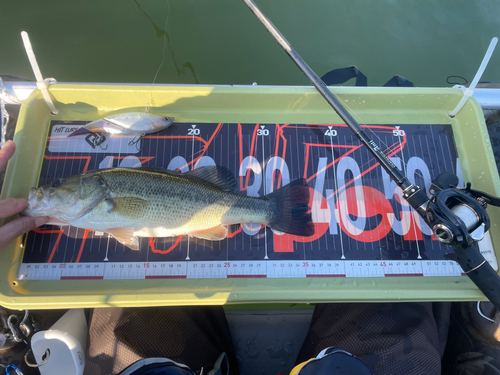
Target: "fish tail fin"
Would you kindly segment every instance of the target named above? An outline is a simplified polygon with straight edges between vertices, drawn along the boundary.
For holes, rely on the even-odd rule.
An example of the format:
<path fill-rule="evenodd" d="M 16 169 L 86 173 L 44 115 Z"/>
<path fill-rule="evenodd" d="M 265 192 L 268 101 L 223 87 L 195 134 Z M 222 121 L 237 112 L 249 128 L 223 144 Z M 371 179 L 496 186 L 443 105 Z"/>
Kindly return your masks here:
<path fill-rule="evenodd" d="M 284 186 L 276 191 L 265 196 L 271 203 L 273 211 L 267 225 L 273 229 L 295 235 L 304 236 L 313 236 L 315 229 L 312 219 L 309 205 L 310 195 L 310 191 L 305 179 L 297 179 Z"/>

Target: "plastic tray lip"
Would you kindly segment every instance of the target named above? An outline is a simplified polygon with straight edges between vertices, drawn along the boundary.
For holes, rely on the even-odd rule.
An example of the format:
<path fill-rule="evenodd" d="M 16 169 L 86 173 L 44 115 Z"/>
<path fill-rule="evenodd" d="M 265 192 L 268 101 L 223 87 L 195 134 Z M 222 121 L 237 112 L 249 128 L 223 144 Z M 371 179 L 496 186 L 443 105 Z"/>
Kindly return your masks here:
<path fill-rule="evenodd" d="M 22 251 L 19 239 L 9 245 L 0 255 L 0 273 L 0 304 L 10 308 L 48 308 L 130 306 L 197 304 L 223 304 L 285 302 L 349 302 L 406 301 L 477 300 L 485 298 L 466 277 L 423 277 L 418 279 L 401 277 L 389 287 L 388 280 L 377 278 L 350 278 L 346 280 L 317 279 L 312 282 L 306 279 L 220 280 L 218 287 L 208 291 L 193 289 L 194 284 L 207 279 L 189 279 L 183 283 L 184 291 L 170 289 L 169 282 L 135 281 L 137 287 L 127 290 L 117 290 L 117 280 L 105 280 L 93 281 L 98 286 L 86 289 L 86 283 L 67 281 L 64 288 L 57 287 L 57 281 L 16 281 Z M 90 92 L 100 90 L 123 92 L 132 92 L 142 87 L 166 93 L 210 89 L 214 94 L 225 93 L 231 94 L 242 93 L 251 95 L 259 92 L 298 95 L 307 94 L 318 95 L 311 86 L 297 86 L 167 85 L 92 83 L 57 83 L 49 87 L 60 100 L 65 95 L 78 95 L 84 91 Z M 426 88 L 330 87 L 341 95 L 360 94 L 427 96 L 449 95 L 447 101 L 459 100 L 464 93 L 458 88 Z M 26 148 L 23 133 L 36 111 L 38 122 L 47 127 L 51 119 L 59 119 L 59 116 L 52 117 L 46 107 L 39 90 L 35 90 L 22 105 L 15 138 L 21 149 Z M 25 186 L 19 193 L 14 193 L 12 177 L 19 164 L 23 165 L 17 153 L 7 169 L 2 196 L 23 196 L 22 191 L 30 188 Z M 474 112 L 468 116 L 477 122 L 483 121 L 481 107 L 472 98 L 461 111 Z M 441 108 L 429 108 L 431 112 L 437 110 L 440 114 L 432 114 L 438 123 L 459 123 L 464 115 L 459 114 L 455 119 L 449 119 Z M 493 187 L 499 191 L 498 176 L 493 176 Z M 114 286 L 115 293 L 103 291 L 101 287 Z M 123 285 L 128 285 L 132 280 L 118 280 Z M 33 163 L 40 165 L 41 153 Z M 60 101 L 55 104 L 63 107 L 68 104 Z M 376 289 L 384 286 L 386 290 Z"/>
<path fill-rule="evenodd" d="M 259 89 L 257 88 L 274 88 L 287 90 L 292 89 L 305 89 L 317 92 L 313 85 L 288 85 L 242 84 L 183 84 L 161 83 L 133 83 L 111 82 L 56 82 L 49 85 L 50 90 L 64 86 L 87 87 L 109 86 L 114 87 L 149 87 L 167 88 L 171 87 L 176 88 L 180 87 L 193 88 L 206 87 Z M 429 90 L 436 91 L 452 91 L 463 96 L 463 90 L 457 87 L 395 87 L 373 86 L 335 86 L 326 86 L 333 90 L 349 90 L 360 91 L 407 92 L 412 92 L 416 90 L 422 90 L 428 92 Z"/>
<path fill-rule="evenodd" d="M 240 92 L 252 94 L 259 92 L 286 94 L 312 94 L 320 98 L 321 102 L 328 106 L 324 100 L 313 86 L 305 85 L 250 85 L 228 84 L 161 84 L 139 83 L 115 83 L 69 82 L 59 83 L 50 84 L 50 90 L 56 93 L 62 91 L 92 91 L 104 89 L 112 91 L 134 91 L 138 90 L 166 92 L 173 91 L 183 91 L 190 92 L 200 90 L 209 90 L 219 93 L 228 93 L 235 94 Z M 452 87 L 393 87 L 371 86 L 364 87 L 354 86 L 327 86 L 334 94 L 343 95 L 357 94 L 380 95 L 408 94 L 415 95 L 419 94 L 424 95 L 448 95 L 458 101 L 463 97 L 463 91 L 458 88 Z M 38 94 L 34 94 L 39 99 L 43 98 Z M 473 98 L 467 102 L 473 101 L 478 102 Z"/>
<path fill-rule="evenodd" d="M 85 307 L 90 308 L 125 306 L 130 307 L 196 305 L 204 305 L 288 303 L 369 302 L 454 301 L 487 300 L 466 277 L 446 277 L 447 282 L 443 283 L 443 277 L 425 277 L 424 283 L 419 282 L 419 288 L 415 289 L 409 284 L 414 278 L 400 277 L 398 283 L 388 287 L 389 280 L 379 279 L 375 286 L 371 278 L 349 278 L 348 285 L 337 285 L 337 281 L 330 278 L 316 278 L 314 285 L 293 285 L 304 283 L 294 282 L 287 278 L 273 279 L 275 285 L 280 285 L 280 291 L 269 290 L 266 280 L 258 280 L 249 288 L 245 280 L 231 281 L 218 279 L 219 287 L 208 291 L 201 287 L 190 291 L 183 290 L 177 291 L 170 289 L 167 283 L 164 288 L 157 284 L 154 288 L 149 288 L 145 285 L 140 290 L 124 292 L 115 289 L 107 292 L 86 291 L 50 293 L 20 294 L 13 296 L 1 296 L 2 306 L 13 309 L 27 308 L 32 309 L 71 308 Z M 134 280 L 104 280 L 105 285 L 114 282 L 126 281 L 127 285 Z M 73 285 L 79 290 L 78 282 L 71 281 L 67 283 L 68 290 Z M 207 279 L 190 279 L 196 282 L 206 282 Z M 447 284 L 455 285 L 453 290 L 446 288 Z M 102 279 L 91 283 L 103 285 Z M 43 281 L 49 285 L 58 281 Z M 436 288 L 435 284 L 443 284 L 443 288 Z M 356 282 L 356 289 L 350 288 Z"/>

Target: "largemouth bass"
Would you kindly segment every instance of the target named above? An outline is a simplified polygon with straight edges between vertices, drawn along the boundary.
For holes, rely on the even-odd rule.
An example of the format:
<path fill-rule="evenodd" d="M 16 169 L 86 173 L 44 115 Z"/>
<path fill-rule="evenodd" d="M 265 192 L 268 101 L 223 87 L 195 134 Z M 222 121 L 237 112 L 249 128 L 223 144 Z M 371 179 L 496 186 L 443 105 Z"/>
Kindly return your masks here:
<path fill-rule="evenodd" d="M 184 173 L 156 168 L 115 168 L 92 171 L 56 180 L 37 189 L 32 188 L 29 195 L 29 207 L 22 212 L 26 216 L 47 216 L 76 227 L 106 232 L 123 244 L 135 250 L 139 249 L 138 237 L 165 237 L 187 235 L 209 240 L 221 240 L 227 237 L 227 229 L 224 225 L 251 223 L 263 224 L 279 231 L 302 236 L 310 236 L 315 233 L 308 205 L 310 194 L 305 179 L 296 180 L 263 197 L 250 197 L 232 193 L 238 183 L 230 171 L 223 167 L 206 166 Z"/>

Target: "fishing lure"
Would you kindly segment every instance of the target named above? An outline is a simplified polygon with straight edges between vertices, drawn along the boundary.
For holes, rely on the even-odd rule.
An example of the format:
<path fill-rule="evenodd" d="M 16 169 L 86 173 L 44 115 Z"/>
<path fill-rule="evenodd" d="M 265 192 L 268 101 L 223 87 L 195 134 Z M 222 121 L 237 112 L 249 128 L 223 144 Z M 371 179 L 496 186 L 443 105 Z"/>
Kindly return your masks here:
<path fill-rule="evenodd" d="M 68 137 L 72 137 L 82 135 L 86 135 L 86 141 L 93 144 L 93 146 L 98 146 L 106 139 L 102 133 L 121 135 L 133 135 L 134 137 L 130 144 L 132 145 L 138 143 L 143 136 L 147 134 L 159 132 L 171 126 L 176 120 L 172 117 L 166 117 L 144 112 L 127 112 L 108 116 L 98 120 L 91 122 L 69 134 Z M 98 133 L 99 136 L 89 138 L 89 135 Z"/>

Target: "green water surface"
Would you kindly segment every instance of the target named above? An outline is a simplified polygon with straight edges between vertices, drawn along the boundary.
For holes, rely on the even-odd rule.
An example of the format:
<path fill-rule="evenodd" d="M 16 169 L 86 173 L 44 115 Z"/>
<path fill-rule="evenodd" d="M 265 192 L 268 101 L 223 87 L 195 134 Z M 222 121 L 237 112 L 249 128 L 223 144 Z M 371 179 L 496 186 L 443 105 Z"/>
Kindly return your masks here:
<path fill-rule="evenodd" d="M 12 75 L 34 80 L 19 34 L 25 29 L 29 34 L 44 77 L 53 77 L 62 82 L 119 82 L 152 83 L 156 72 L 162 61 L 162 53 L 165 45 L 165 61 L 156 79 L 158 83 L 240 84 L 305 85 L 309 82 L 240 0 L 161 0 L 9 1 L 0 4 L 0 75 Z M 354 65 L 367 75 L 369 86 L 382 85 L 395 75 L 400 75 L 420 86 L 451 86 L 445 81 L 449 75 L 461 75 L 471 82 L 492 37 L 500 35 L 500 1 L 496 0 L 412 0 L 341 0 L 261 0 L 256 3 L 280 30 L 304 59 L 320 76 L 333 69 Z M 483 76 L 483 81 L 500 82 L 500 46 Z"/>

